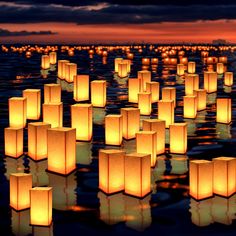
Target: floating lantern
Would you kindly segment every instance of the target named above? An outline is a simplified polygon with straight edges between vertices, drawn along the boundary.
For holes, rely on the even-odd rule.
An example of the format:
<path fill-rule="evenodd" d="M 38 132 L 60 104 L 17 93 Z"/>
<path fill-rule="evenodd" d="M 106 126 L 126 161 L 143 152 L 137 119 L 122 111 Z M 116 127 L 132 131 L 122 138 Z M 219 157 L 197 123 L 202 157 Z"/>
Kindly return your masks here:
<path fill-rule="evenodd" d="M 55 52 L 50 52 L 49 55 L 50 60 L 49 58 L 50 61 L 50 64 L 55 65 L 57 62 L 57 53 Z"/>
<path fill-rule="evenodd" d="M 207 64 L 216 64 L 218 61 L 219 60 L 215 57 L 207 57 L 207 62 L 206 60 Z"/>
<path fill-rule="evenodd" d="M 71 126 L 72 128 L 76 128 L 76 140 L 86 141 L 90 141 L 92 137 L 93 122 L 92 119 L 92 105 L 90 104 L 76 104 L 71 106 Z"/>
<path fill-rule="evenodd" d="M 163 120 L 166 122 L 166 128 L 169 128 L 169 125 L 172 123 L 174 123 L 174 101 L 172 100 L 162 100 L 158 101 L 158 119 Z"/>
<path fill-rule="evenodd" d="M 128 65 L 124 60 L 118 64 L 118 76 L 122 78 L 129 76 L 128 75 Z"/>
<path fill-rule="evenodd" d="M 232 86 L 233 84 L 233 72 L 225 72 L 224 77 L 224 85 L 228 86 Z"/>
<path fill-rule="evenodd" d="M 188 58 L 187 57 L 183 57 L 181 58 L 180 59 L 180 64 L 187 65 L 188 63 Z"/>
<path fill-rule="evenodd" d="M 121 145 L 122 141 L 122 115 L 107 115 L 105 118 L 105 143 L 108 145 Z"/>
<path fill-rule="evenodd" d="M 150 59 L 148 58 L 142 58 L 142 65 L 148 65 L 146 66 L 150 65 Z"/>
<path fill-rule="evenodd" d="M 143 71 L 138 71 L 138 78 L 140 81 L 140 86 L 141 84 L 140 90 L 141 92 L 145 92 L 146 90 L 146 84 L 147 82 L 151 82 L 151 72 L 147 70 L 141 70 Z"/>
<path fill-rule="evenodd" d="M 170 87 L 165 87 L 163 88 L 162 89 L 162 100 L 173 100 L 174 102 L 174 108 L 176 105 L 176 88 Z"/>
<path fill-rule="evenodd" d="M 125 193 L 134 196 L 139 197 L 143 197 L 149 193 L 150 193 L 151 189 L 150 183 L 151 181 L 151 156 L 147 154 L 133 153 L 125 155 Z"/>
<path fill-rule="evenodd" d="M 152 66 L 153 65 L 157 65 L 158 63 L 158 58 L 152 58 L 151 61 Z"/>
<path fill-rule="evenodd" d="M 13 128 L 24 128 L 26 125 L 26 121 L 27 107 L 26 98 L 18 97 L 13 97 L 8 99 L 9 113 L 9 126 Z"/>
<path fill-rule="evenodd" d="M 41 68 L 46 70 L 50 68 L 50 57 L 47 55 L 42 55 L 41 60 Z"/>
<path fill-rule="evenodd" d="M 213 166 L 211 161 L 203 160 L 193 160 L 195 161 L 190 161 L 190 170 L 189 174 L 190 176 L 190 195 L 194 198 L 198 200 L 199 200 L 210 197 L 213 195 L 213 190 L 212 192 L 213 186 Z"/>
<path fill-rule="evenodd" d="M 73 63 L 66 63 L 65 66 L 65 80 L 70 83 L 73 82 L 74 78 L 75 75 L 76 77 L 77 73 L 77 64 Z"/>
<path fill-rule="evenodd" d="M 5 151 L 5 155 L 8 156 L 16 158 L 20 157 L 23 153 L 23 128 L 15 128 L 9 127 L 4 129 L 4 133 Z"/>
<path fill-rule="evenodd" d="M 115 58 L 115 72 L 118 73 L 118 68 L 119 62 L 120 64 L 123 60 L 123 58 Z"/>
<path fill-rule="evenodd" d="M 188 73 L 193 74 L 195 73 L 196 69 L 196 63 L 194 62 L 188 62 Z"/>
<path fill-rule="evenodd" d="M 217 74 L 223 74 L 224 72 L 224 64 L 222 63 L 217 63 L 217 69 L 216 67 Z"/>
<path fill-rule="evenodd" d="M 63 105 L 60 101 L 60 103 L 57 103 L 43 104 L 43 122 L 51 124 L 51 126 L 52 128 L 57 127 L 62 127 L 63 125 Z"/>
<path fill-rule="evenodd" d="M 227 124 L 231 122 L 232 112 L 231 98 L 217 98 L 216 108 L 216 121 L 220 123 L 225 123 Z"/>
<path fill-rule="evenodd" d="M 65 65 L 70 62 L 67 60 L 58 60 L 58 77 L 61 79 L 65 79 L 66 71 Z"/>
<path fill-rule="evenodd" d="M 78 75 L 74 77 L 74 91 L 73 96 L 74 94 L 74 100 L 77 101 L 85 101 L 89 100 L 89 75 Z"/>
<path fill-rule="evenodd" d="M 122 62 L 127 64 L 127 76 L 129 72 L 130 74 L 131 68 L 131 60 L 125 59 L 124 58 Z"/>
<path fill-rule="evenodd" d="M 183 64 L 177 64 L 177 75 L 181 76 L 184 75 L 185 71 L 185 65 Z"/>
<path fill-rule="evenodd" d="M 123 138 L 127 139 L 131 139 L 135 138 L 136 134 L 139 130 L 140 126 L 140 110 L 137 108 L 121 108 L 122 121 L 123 131 Z"/>
<path fill-rule="evenodd" d="M 110 194 L 124 190 L 124 166 L 125 152 L 120 150 L 113 150 L 109 149 L 111 150 L 100 150 L 99 153 L 99 188 L 104 192 L 108 194 Z"/>
<path fill-rule="evenodd" d="M 129 53 L 128 52 L 127 57 L 129 60 L 133 60 L 134 56 L 134 54 L 133 53 Z"/>
<path fill-rule="evenodd" d="M 150 115 L 152 110 L 151 95 L 151 93 L 145 92 L 140 92 L 142 93 L 138 93 L 138 107 L 140 110 L 140 114 L 143 115 Z"/>
<path fill-rule="evenodd" d="M 139 79 L 135 78 L 129 78 L 128 81 L 128 98 L 129 102 L 134 103 L 138 103 L 138 93 L 140 92 L 141 88 L 141 84 Z"/>
<path fill-rule="evenodd" d="M 151 102 L 153 103 L 158 101 L 159 100 L 159 96 L 160 86 L 159 82 L 147 82 L 146 85 L 146 92 L 151 93 Z"/>
<path fill-rule="evenodd" d="M 171 124 L 169 128 L 170 130 L 170 153 L 185 154 L 187 150 L 187 124 L 185 123 L 173 123 L 175 124 Z"/>
<path fill-rule="evenodd" d="M 199 88 L 199 75 L 197 74 L 188 74 L 187 76 L 186 74 L 185 81 L 185 95 L 192 95 L 194 94 L 194 90 L 198 90 Z"/>
<path fill-rule="evenodd" d="M 32 176 L 31 174 L 21 173 L 13 173 L 11 174 L 10 175 L 10 206 L 16 210 L 21 210 L 26 209 L 30 207 L 30 196 L 29 192 L 32 187 Z"/>
<path fill-rule="evenodd" d="M 196 90 L 195 90 L 193 95 L 197 97 L 197 111 L 205 110 L 206 108 L 207 93 L 205 89 L 198 89 Z"/>
<path fill-rule="evenodd" d="M 52 103 L 57 103 L 61 102 L 61 85 L 59 84 L 45 84 L 44 87 L 44 102 L 45 104 Z"/>
<path fill-rule="evenodd" d="M 208 93 L 216 92 L 217 90 L 217 73 L 215 72 L 204 72 L 204 88 L 207 92 Z"/>
<path fill-rule="evenodd" d="M 52 220 L 52 188 L 50 187 L 36 187 L 31 189 L 30 190 L 30 224 L 33 225 L 48 226 L 51 224 Z"/>
<path fill-rule="evenodd" d="M 47 157 L 47 130 L 52 127 L 51 126 L 50 124 L 41 122 L 36 122 L 32 123 L 29 123 L 28 126 L 28 156 L 37 161 L 40 160 L 41 160 Z"/>
<path fill-rule="evenodd" d="M 227 64 L 227 57 L 223 56 L 221 57 L 219 57 L 219 63 L 222 63 Z"/>
<path fill-rule="evenodd" d="M 184 115 L 183 113 L 184 118 L 195 118 L 197 114 L 197 97 L 193 95 L 187 95 L 189 96 L 184 96 L 183 99 L 184 105 L 183 109 L 184 107 L 184 113 L 183 111 Z"/>
<path fill-rule="evenodd" d="M 106 103 L 106 81 L 104 80 L 96 80 L 91 82 L 91 101 L 93 106 L 96 107 L 105 107 Z"/>

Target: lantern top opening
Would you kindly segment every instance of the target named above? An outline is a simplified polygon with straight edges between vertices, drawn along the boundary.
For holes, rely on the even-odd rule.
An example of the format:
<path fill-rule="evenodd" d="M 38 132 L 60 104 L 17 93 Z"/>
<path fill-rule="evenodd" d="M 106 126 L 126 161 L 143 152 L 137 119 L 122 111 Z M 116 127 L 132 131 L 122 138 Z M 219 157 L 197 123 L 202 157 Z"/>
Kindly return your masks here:
<path fill-rule="evenodd" d="M 126 157 L 140 158 L 148 156 L 152 156 L 150 154 L 138 153 L 128 153 L 130 154 L 126 154 Z"/>
<path fill-rule="evenodd" d="M 187 126 L 187 123 L 173 123 L 169 125 L 172 126 L 178 126 L 183 127 Z"/>
<path fill-rule="evenodd" d="M 24 92 L 40 92 L 40 89 L 25 89 Z"/>
<path fill-rule="evenodd" d="M 105 117 L 110 117 L 119 118 L 123 116 L 118 114 L 117 115 L 113 114 L 115 115 L 108 115 Z"/>
<path fill-rule="evenodd" d="M 12 173 L 9 175 L 19 177 L 27 176 L 31 176 L 33 174 L 23 173 Z"/>
<path fill-rule="evenodd" d="M 23 101 L 27 99 L 24 97 L 11 97 L 13 98 L 9 98 L 9 100 L 18 100 Z"/>
<path fill-rule="evenodd" d="M 157 132 L 153 131 L 140 131 L 135 134 L 145 134 L 143 135 L 155 134 Z"/>
<path fill-rule="evenodd" d="M 236 160 L 236 158 L 232 157 L 218 157 L 216 158 L 211 159 L 214 161 L 229 161 Z"/>
<path fill-rule="evenodd" d="M 210 164 L 211 162 L 212 161 L 204 160 L 192 160 L 191 163 L 200 164 Z"/>
<path fill-rule="evenodd" d="M 42 191 L 48 191 L 52 189 L 52 187 L 33 187 L 35 188 L 31 188 L 30 191 L 38 190 L 37 191 L 39 190 Z"/>
<path fill-rule="evenodd" d="M 157 122 L 166 122 L 164 120 L 158 119 L 147 119 L 143 120 L 143 121 L 151 123 L 155 123 L 154 122 L 156 123 Z"/>
<path fill-rule="evenodd" d="M 98 151 L 104 153 L 109 154 L 124 153 L 126 152 L 122 150 L 112 149 L 101 149 Z"/>
<path fill-rule="evenodd" d="M 73 130 L 75 130 L 75 128 L 61 127 L 56 127 L 54 128 L 49 128 L 48 131 L 50 130 L 53 131 L 60 131 L 67 132 Z"/>
<path fill-rule="evenodd" d="M 88 107 L 88 108 L 93 106 L 91 105 L 93 104 L 75 104 L 70 106 L 75 107 Z"/>

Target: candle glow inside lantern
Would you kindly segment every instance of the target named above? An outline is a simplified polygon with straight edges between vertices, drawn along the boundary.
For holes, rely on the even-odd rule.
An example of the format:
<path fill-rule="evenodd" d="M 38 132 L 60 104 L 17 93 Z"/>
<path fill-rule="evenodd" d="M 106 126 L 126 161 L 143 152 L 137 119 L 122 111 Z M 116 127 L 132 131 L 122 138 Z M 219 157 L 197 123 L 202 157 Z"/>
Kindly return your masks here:
<path fill-rule="evenodd" d="M 45 104 L 52 103 L 57 103 L 61 102 L 61 85 L 59 84 L 45 84 L 44 87 L 44 102 Z"/>
<path fill-rule="evenodd" d="M 121 108 L 122 121 L 123 131 L 123 138 L 127 139 L 132 139 L 136 137 L 136 133 L 139 131 L 140 125 L 140 110 L 137 108 Z"/>
<path fill-rule="evenodd" d="M 122 141 L 122 128 L 123 130 L 122 121 L 122 115 L 107 115 L 105 118 L 105 143 L 108 145 L 121 145 Z"/>
<path fill-rule="evenodd" d="M 9 127 L 4 129 L 4 133 L 5 151 L 5 155 L 8 156 L 16 158 L 20 157 L 23 153 L 23 128 L 15 128 Z"/>
<path fill-rule="evenodd" d="M 187 124 L 185 123 L 173 123 L 175 124 L 171 124 L 169 128 L 170 130 L 170 153 L 185 154 L 187 150 Z"/>
<path fill-rule="evenodd" d="M 73 92 L 74 100 L 77 101 L 85 101 L 89 100 L 89 75 L 78 75 L 74 77 L 74 94 Z"/>
<path fill-rule="evenodd" d="M 145 92 L 142 92 L 138 93 L 138 107 L 140 110 L 140 114 L 143 115 L 150 115 L 152 110 L 151 93 Z"/>
<path fill-rule="evenodd" d="M 8 99 L 9 115 L 9 126 L 13 128 L 23 128 L 26 126 L 26 122 L 27 108 L 26 98 L 20 97 L 13 97 Z"/>
<path fill-rule="evenodd" d="M 71 106 L 71 127 L 76 129 L 76 140 L 86 141 L 90 141 L 92 137 L 93 122 L 92 119 L 92 105 L 90 104 L 75 104 Z"/>
<path fill-rule="evenodd" d="M 193 74 L 195 73 L 196 69 L 196 63 L 194 62 L 188 62 L 188 73 Z"/>
<path fill-rule="evenodd" d="M 66 71 L 65 65 L 70 62 L 67 60 L 58 60 L 58 77 L 61 79 L 65 79 Z"/>
<path fill-rule="evenodd" d="M 118 68 L 119 62 L 120 64 L 123 60 L 123 58 L 115 58 L 114 63 L 115 61 L 115 72 L 118 73 Z"/>
<path fill-rule="evenodd" d="M 192 95 L 194 94 L 194 90 L 200 89 L 199 88 L 199 75 L 197 74 L 188 74 L 187 76 L 186 74 L 185 81 L 185 95 Z"/>
<path fill-rule="evenodd" d="M 217 74 L 223 74 L 224 72 L 224 64 L 222 63 L 217 63 L 217 69 L 216 67 Z"/>
<path fill-rule="evenodd" d="M 176 88 L 172 87 L 165 87 L 163 88 L 162 89 L 162 100 L 173 100 L 174 102 L 174 107 L 176 107 Z"/>
<path fill-rule="evenodd" d="M 126 63 L 127 67 L 127 76 L 129 72 L 130 74 L 131 68 L 131 60 L 127 59 L 123 59 L 123 61 L 121 62 Z"/>
<path fill-rule="evenodd" d="M 128 98 L 129 102 L 134 103 L 138 103 L 138 93 L 140 92 L 141 88 L 141 84 L 139 79 L 135 78 L 129 78 L 128 81 Z"/>
<path fill-rule="evenodd" d="M 212 93 L 217 91 L 217 73 L 215 72 L 204 72 L 204 88 L 207 92 L 208 93 Z"/>
<path fill-rule="evenodd" d="M 118 76 L 122 78 L 129 76 L 128 75 L 128 65 L 124 60 L 118 64 Z"/>
<path fill-rule="evenodd" d="M 146 92 L 150 92 L 151 94 L 151 102 L 153 103 L 158 101 L 159 100 L 159 96 L 160 86 L 159 82 L 147 82 L 146 85 Z"/>
<path fill-rule="evenodd" d="M 91 85 L 91 102 L 94 107 L 105 107 L 106 103 L 106 81 L 104 80 L 95 80 L 90 83 Z"/>
<path fill-rule="evenodd" d="M 43 104 L 43 122 L 51 124 L 51 126 L 52 128 L 57 127 L 62 127 L 63 125 L 63 105 L 60 101 L 60 103 L 57 103 Z"/>
<path fill-rule="evenodd" d="M 195 118 L 197 114 L 197 97 L 193 95 L 187 95 L 189 96 L 184 96 L 183 99 L 184 105 L 183 109 L 184 107 L 184 113 L 183 111 L 184 118 Z"/>
<path fill-rule="evenodd" d="M 142 58 L 142 65 L 149 65 L 150 63 L 150 59 L 148 58 Z"/>
<path fill-rule="evenodd" d="M 50 124 L 41 122 L 34 122 L 28 124 L 28 156 L 37 161 L 40 160 L 41 160 L 47 157 L 47 130 L 52 127 L 51 126 Z"/>
<path fill-rule="evenodd" d="M 50 68 L 50 57 L 47 55 L 42 55 L 41 60 L 41 68 L 44 69 L 45 69 L 45 70 Z"/>
<path fill-rule="evenodd" d="M 158 101 L 158 119 L 163 120 L 166 122 L 166 128 L 169 128 L 169 125 L 172 123 L 174 123 L 174 101 L 172 100 L 162 100 Z"/>
<path fill-rule="evenodd" d="M 66 63 L 65 66 L 65 80 L 70 83 L 72 83 L 74 79 L 74 76 L 78 75 L 77 74 L 77 64 L 73 63 Z"/>
<path fill-rule="evenodd" d="M 110 149 L 108 150 L 100 150 L 99 153 L 99 189 L 108 194 L 110 194 L 124 190 L 124 170 L 125 152 L 121 150 L 114 150 Z"/>
<path fill-rule="evenodd" d="M 151 159 L 150 155 L 146 154 L 134 153 L 130 153 L 132 154 L 127 154 L 125 157 L 125 193 L 134 196 L 139 197 L 143 197 L 149 193 L 150 193 L 151 189 Z"/>
<path fill-rule="evenodd" d="M 52 188 L 50 187 L 36 187 L 31 189 L 30 190 L 30 224 L 32 225 L 47 226 L 51 225 L 52 219 Z"/>
<path fill-rule="evenodd" d="M 194 94 L 193 95 L 197 97 L 197 111 L 205 110 L 206 109 L 207 93 L 205 89 L 196 89 L 198 90 L 194 90 Z"/>
<path fill-rule="evenodd" d="M 227 124 L 231 122 L 232 112 L 231 98 L 217 98 L 216 107 L 216 121 L 220 123 L 225 123 Z"/>
<path fill-rule="evenodd" d="M 226 56 L 221 56 L 223 57 L 219 57 L 219 63 L 222 63 L 227 64 L 227 60 L 228 61 Z"/>
<path fill-rule="evenodd" d="M 50 64 L 55 65 L 57 62 L 57 53 L 55 52 L 50 52 L 49 55 L 50 60 Z"/>
<path fill-rule="evenodd" d="M 136 133 L 136 149 L 137 153 L 151 154 L 151 167 L 154 167 L 156 163 L 156 157 L 157 139 L 157 133 L 154 131 L 140 131 Z"/>
<path fill-rule="evenodd" d="M 10 174 L 10 206 L 16 210 L 18 211 L 21 210 L 26 209 L 30 207 L 30 196 L 29 192 L 32 187 L 32 176 L 31 174 L 21 173 L 14 173 Z"/>
<path fill-rule="evenodd" d="M 26 98 L 26 107 L 27 105 L 26 112 L 27 119 L 36 120 L 37 120 L 40 118 L 41 110 L 41 94 L 40 89 L 27 89 L 23 91 L 23 97 Z"/>
<path fill-rule="evenodd" d="M 199 200 L 210 197 L 213 195 L 213 165 L 211 161 L 203 160 L 192 160 L 194 161 L 190 161 L 190 168 L 189 172 L 190 184 L 190 195 L 194 198 L 198 200 Z"/>
<path fill-rule="evenodd" d="M 187 57 L 184 57 L 180 58 L 180 63 L 184 65 L 187 65 L 188 63 L 188 58 Z"/>
<path fill-rule="evenodd" d="M 225 72 L 224 77 L 224 85 L 228 86 L 232 86 L 233 84 L 233 72 Z"/>
<path fill-rule="evenodd" d="M 185 65 L 183 64 L 177 64 L 177 75 L 181 76 L 184 75 L 185 71 Z"/>
<path fill-rule="evenodd" d="M 151 61 L 152 66 L 153 65 L 157 65 L 158 63 L 158 58 L 152 58 Z"/>
<path fill-rule="evenodd" d="M 140 81 L 140 90 L 141 92 L 145 92 L 146 90 L 146 84 L 147 82 L 151 82 L 151 72 L 147 70 L 141 70 L 143 71 L 138 71 L 138 78 Z"/>

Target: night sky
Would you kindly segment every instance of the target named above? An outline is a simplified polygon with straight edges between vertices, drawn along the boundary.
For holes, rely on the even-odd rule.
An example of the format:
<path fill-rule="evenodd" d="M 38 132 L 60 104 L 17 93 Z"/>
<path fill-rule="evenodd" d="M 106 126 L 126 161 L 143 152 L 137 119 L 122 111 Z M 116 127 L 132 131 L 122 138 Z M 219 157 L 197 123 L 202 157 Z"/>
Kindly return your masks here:
<path fill-rule="evenodd" d="M 10 0 L 6 1 L 0 1 L 0 41 L 3 43 L 13 43 L 17 42 L 28 43 L 131 43 L 135 42 L 158 43 L 204 42 L 208 43 L 215 39 L 224 39 L 230 42 L 236 42 L 236 1 L 232 0 L 195 0 L 191 1 L 181 0 L 108 0 L 101 1 L 91 0 L 79 0 L 75 1 L 69 0 L 41 0 L 37 1 L 29 0 Z"/>

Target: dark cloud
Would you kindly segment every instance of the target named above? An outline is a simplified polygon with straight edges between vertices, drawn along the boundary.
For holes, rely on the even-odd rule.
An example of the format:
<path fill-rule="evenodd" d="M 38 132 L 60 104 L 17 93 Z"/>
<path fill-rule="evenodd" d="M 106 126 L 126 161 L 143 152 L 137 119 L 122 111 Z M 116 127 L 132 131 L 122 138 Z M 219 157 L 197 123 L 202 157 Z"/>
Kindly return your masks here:
<path fill-rule="evenodd" d="M 0 37 L 16 36 L 24 36 L 39 35 L 49 35 L 56 34 L 55 32 L 47 31 L 10 31 L 5 29 L 1 29 L 0 27 Z"/>

